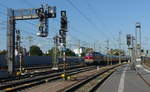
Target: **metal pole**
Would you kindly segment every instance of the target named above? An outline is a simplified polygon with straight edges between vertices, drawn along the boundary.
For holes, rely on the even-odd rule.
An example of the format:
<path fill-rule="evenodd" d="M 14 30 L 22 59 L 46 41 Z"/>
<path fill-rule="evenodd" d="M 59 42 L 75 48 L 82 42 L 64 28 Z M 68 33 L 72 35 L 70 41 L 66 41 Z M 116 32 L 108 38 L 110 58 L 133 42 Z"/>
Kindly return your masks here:
<path fill-rule="evenodd" d="M 132 51 L 131 60 L 132 65 L 131 68 L 135 70 L 135 65 L 136 53 L 136 45 L 135 47 L 136 44 L 134 42 L 135 39 L 133 35 L 131 38 L 132 43 L 131 41 L 132 48 L 131 46 L 131 51 L 132 49 L 131 53 Z"/>
<path fill-rule="evenodd" d="M 54 43 L 53 56 L 53 68 L 51 69 L 58 70 L 57 59 L 57 38 L 58 40 L 57 34 L 54 38 Z"/>
<path fill-rule="evenodd" d="M 78 47 L 79 59 L 81 57 L 80 48 L 80 39 L 78 42 Z"/>
<path fill-rule="evenodd" d="M 121 64 L 121 32 L 119 32 L 119 64 Z"/>
<path fill-rule="evenodd" d="M 129 57 L 131 57 L 131 51 L 128 45 L 128 51 Z M 128 63 L 132 61 L 131 60 L 130 58 L 129 61 Z"/>
<path fill-rule="evenodd" d="M 64 75 L 65 75 L 64 79 L 67 80 L 66 67 L 66 43 L 64 43 L 63 53 L 63 57 L 64 67 Z"/>
<path fill-rule="evenodd" d="M 135 46 L 136 44 L 135 49 L 135 58 L 137 58 L 137 25 L 136 23 L 135 35 Z"/>
<path fill-rule="evenodd" d="M 112 58 L 112 54 L 110 57 L 111 65 L 113 64 Z"/>
<path fill-rule="evenodd" d="M 61 11 L 61 28 L 60 32 L 61 40 L 63 41 L 61 41 L 63 48 L 63 55 L 64 69 L 64 80 L 67 80 L 66 67 L 66 32 L 68 31 L 67 28 L 67 20 L 66 11 Z"/>
<path fill-rule="evenodd" d="M 22 68 L 23 56 L 21 51 L 19 55 L 19 60 L 20 68 L 19 69 L 21 74 L 22 72 Z"/>
<path fill-rule="evenodd" d="M 136 58 L 139 58 L 141 55 L 141 27 L 140 23 L 137 22 L 136 25 L 135 36 L 136 34 Z"/>
<path fill-rule="evenodd" d="M 14 14 L 14 10 L 10 9 L 8 9 L 8 13 L 7 26 L 7 52 L 8 50 L 7 57 L 8 71 L 10 74 L 15 74 L 16 70 L 15 72 L 15 23 Z"/>
<path fill-rule="evenodd" d="M 136 57 L 135 55 L 136 59 L 136 63 L 140 64 L 141 62 L 141 27 L 140 23 L 137 22 L 136 25 L 136 31 L 135 29 L 136 33 L 135 31 L 136 39 Z"/>
<path fill-rule="evenodd" d="M 94 41 L 93 48 L 94 46 L 94 51 L 96 51 L 95 44 L 95 43 Z"/>
<path fill-rule="evenodd" d="M 109 65 L 109 53 L 108 55 L 109 49 L 109 40 L 106 41 L 107 45 L 107 65 Z"/>
<path fill-rule="evenodd" d="M 22 67 L 23 55 L 22 56 L 23 52 L 21 46 L 21 41 L 20 30 L 16 30 L 16 48 L 18 52 L 19 60 L 19 70 L 21 74 L 22 72 Z"/>
<path fill-rule="evenodd" d="M 57 64 L 56 66 L 57 60 L 57 41 L 56 43 L 57 38 L 56 36 L 55 43 L 55 52 L 54 63 L 54 67 L 57 68 Z"/>
<path fill-rule="evenodd" d="M 31 56 L 30 50 L 33 37 L 31 36 L 28 37 L 29 43 L 29 56 Z"/>
<path fill-rule="evenodd" d="M 140 25 L 139 32 L 139 34 L 140 38 L 139 36 L 140 41 L 139 45 L 140 44 L 139 52 L 140 52 L 139 54 L 141 58 L 141 27 Z"/>

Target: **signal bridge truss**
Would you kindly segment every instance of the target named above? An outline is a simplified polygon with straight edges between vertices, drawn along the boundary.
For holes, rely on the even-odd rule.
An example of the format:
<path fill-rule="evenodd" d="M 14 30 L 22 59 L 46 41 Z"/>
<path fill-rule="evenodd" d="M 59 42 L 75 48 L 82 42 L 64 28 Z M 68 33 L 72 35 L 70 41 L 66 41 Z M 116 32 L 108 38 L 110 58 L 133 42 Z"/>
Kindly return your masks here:
<path fill-rule="evenodd" d="M 7 17 L 8 15 L 7 22 L 7 47 L 8 53 L 7 58 L 8 68 L 8 72 L 11 74 L 15 74 L 15 29 L 16 31 L 15 26 L 16 22 L 14 21 L 19 20 L 24 20 L 39 19 L 39 23 L 40 22 L 38 31 L 37 35 L 41 37 L 47 37 L 48 35 L 48 18 L 55 18 L 56 16 L 56 7 L 52 7 L 47 5 L 41 5 L 41 7 L 39 8 L 22 9 L 8 9 L 7 14 L 8 12 Z"/>

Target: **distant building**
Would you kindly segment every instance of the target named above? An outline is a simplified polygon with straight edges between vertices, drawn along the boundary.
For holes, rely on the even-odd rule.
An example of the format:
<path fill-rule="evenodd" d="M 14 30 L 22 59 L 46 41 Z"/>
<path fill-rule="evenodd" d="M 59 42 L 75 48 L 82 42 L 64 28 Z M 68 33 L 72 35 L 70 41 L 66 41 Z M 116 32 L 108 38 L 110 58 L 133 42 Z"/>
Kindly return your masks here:
<path fill-rule="evenodd" d="M 81 56 L 82 53 L 85 52 L 86 48 L 84 47 L 79 47 L 81 48 L 77 48 L 73 50 L 76 55 Z"/>

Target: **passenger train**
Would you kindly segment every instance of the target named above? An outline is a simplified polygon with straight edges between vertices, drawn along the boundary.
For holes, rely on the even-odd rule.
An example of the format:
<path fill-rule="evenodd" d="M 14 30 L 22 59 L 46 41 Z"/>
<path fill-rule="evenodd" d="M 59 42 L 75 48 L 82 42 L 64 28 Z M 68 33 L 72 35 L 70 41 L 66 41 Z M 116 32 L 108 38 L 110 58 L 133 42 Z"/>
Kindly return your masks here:
<path fill-rule="evenodd" d="M 91 53 L 87 53 L 84 58 L 84 62 L 87 64 L 105 64 L 109 63 L 105 61 L 110 61 L 108 62 L 115 64 L 113 63 L 118 63 L 119 61 L 119 56 L 111 55 L 105 55 L 98 52 L 89 52 Z M 120 56 L 121 63 L 122 62 L 127 62 L 129 59 L 129 57 L 127 56 Z"/>

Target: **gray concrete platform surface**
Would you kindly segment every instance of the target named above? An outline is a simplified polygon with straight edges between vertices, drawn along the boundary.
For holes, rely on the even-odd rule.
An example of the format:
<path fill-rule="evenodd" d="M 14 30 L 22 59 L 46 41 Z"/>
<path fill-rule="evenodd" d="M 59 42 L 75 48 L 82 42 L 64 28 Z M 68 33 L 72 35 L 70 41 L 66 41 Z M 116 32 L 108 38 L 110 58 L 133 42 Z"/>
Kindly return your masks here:
<path fill-rule="evenodd" d="M 146 69 L 142 66 L 141 66 L 137 68 L 136 69 L 138 70 L 133 70 L 131 69 L 129 64 L 125 65 L 122 66 L 107 79 L 97 90 L 96 92 L 150 92 L 150 85 L 149 87 L 150 81 L 150 74 L 149 70 L 144 70 Z M 142 77 L 142 78 L 140 77 L 141 75 Z"/>

